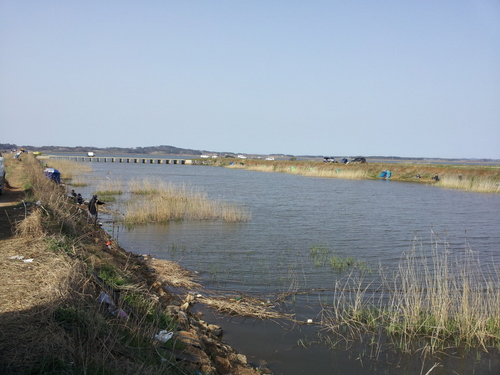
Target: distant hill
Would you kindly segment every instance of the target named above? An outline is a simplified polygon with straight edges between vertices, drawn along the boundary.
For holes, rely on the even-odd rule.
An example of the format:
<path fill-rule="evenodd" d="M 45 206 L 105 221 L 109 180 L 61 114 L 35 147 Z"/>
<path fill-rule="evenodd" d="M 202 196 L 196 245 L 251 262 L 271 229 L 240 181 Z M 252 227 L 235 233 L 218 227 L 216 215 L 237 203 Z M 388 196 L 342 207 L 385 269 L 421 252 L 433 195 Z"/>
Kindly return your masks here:
<path fill-rule="evenodd" d="M 43 153 L 60 152 L 64 152 L 85 153 L 92 151 L 97 154 L 102 153 L 111 154 L 115 153 L 136 154 L 156 154 L 179 155 L 192 155 L 195 156 L 207 151 L 180 148 L 166 145 L 146 147 L 124 148 L 117 147 L 97 148 L 99 147 L 85 146 L 70 147 L 62 146 L 48 146 L 36 147 L 28 145 L 4 144 L 0 144 L 0 150 L 13 150 L 23 148 L 29 152 L 38 151 Z"/>
<path fill-rule="evenodd" d="M 38 151 L 44 153 L 55 153 L 62 152 L 66 153 L 85 154 L 91 151 L 97 154 L 130 154 L 153 155 L 171 155 L 200 156 L 204 154 L 215 155 L 223 155 L 227 154 L 236 155 L 236 153 L 229 151 L 220 152 L 203 150 L 198 150 L 182 148 L 167 145 L 127 148 L 113 147 L 101 148 L 90 146 L 79 146 L 75 147 L 57 146 L 48 146 L 36 147 L 28 145 L 4 144 L 0 144 L 0 151 L 5 151 L 16 150 L 23 148 L 29 152 Z M 402 162 L 420 161 L 425 162 L 431 161 L 435 162 L 440 161 L 451 161 L 455 162 L 462 161 L 466 161 L 478 163 L 492 163 L 500 162 L 499 159 L 477 159 L 469 158 L 453 159 L 439 158 L 417 157 L 379 156 L 364 156 L 368 161 L 373 162 L 397 161 Z M 309 155 L 269 154 L 280 159 L 287 159 L 291 157 L 297 157 L 303 159 L 322 159 L 324 155 Z M 332 155 L 327 155 L 341 160 L 344 156 Z M 344 155 L 348 158 L 356 157 L 361 155 Z M 250 157 L 257 157 L 257 154 L 244 154 Z"/>

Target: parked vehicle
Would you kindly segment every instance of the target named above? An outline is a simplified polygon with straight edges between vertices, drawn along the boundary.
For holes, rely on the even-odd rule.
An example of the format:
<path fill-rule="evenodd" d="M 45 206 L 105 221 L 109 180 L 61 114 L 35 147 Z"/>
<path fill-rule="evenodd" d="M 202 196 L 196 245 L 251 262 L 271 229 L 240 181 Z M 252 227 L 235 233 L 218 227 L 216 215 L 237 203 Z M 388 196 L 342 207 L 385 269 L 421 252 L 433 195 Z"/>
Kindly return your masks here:
<path fill-rule="evenodd" d="M 3 159 L 1 152 L 0 155 L 0 194 L 1 196 L 4 192 L 5 182 L 5 174 L 4 157 Z"/>
<path fill-rule="evenodd" d="M 348 163 L 366 163 L 366 159 L 363 157 L 357 157 L 355 158 Z"/>
<path fill-rule="evenodd" d="M 323 159 L 323 162 L 330 163 L 337 163 L 337 162 L 334 157 L 329 157 L 325 156 Z"/>

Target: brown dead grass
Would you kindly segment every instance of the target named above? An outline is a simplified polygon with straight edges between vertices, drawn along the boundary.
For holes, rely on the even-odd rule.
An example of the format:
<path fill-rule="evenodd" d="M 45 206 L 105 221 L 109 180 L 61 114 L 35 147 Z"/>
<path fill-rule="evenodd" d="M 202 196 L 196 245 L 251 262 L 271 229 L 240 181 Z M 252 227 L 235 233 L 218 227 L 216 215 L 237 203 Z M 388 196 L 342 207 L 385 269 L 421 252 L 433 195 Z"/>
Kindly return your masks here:
<path fill-rule="evenodd" d="M 278 311 L 273 310 L 273 306 L 255 298 L 247 296 L 234 298 L 235 297 L 219 296 L 214 297 L 210 296 L 204 296 L 196 298 L 202 303 L 213 308 L 219 312 L 225 314 L 242 317 L 247 317 L 264 320 L 265 319 L 281 319 L 285 318 L 289 320 L 293 320 L 293 316 L 289 314 L 285 314 Z"/>
<path fill-rule="evenodd" d="M 187 270 L 176 263 L 169 261 L 149 257 L 145 257 L 147 265 L 153 270 L 158 282 L 177 288 L 192 289 L 200 289 L 201 285 L 195 282 L 192 273 Z"/>
<path fill-rule="evenodd" d="M 241 317 L 250 317 L 256 319 L 292 319 L 292 315 L 284 314 L 273 309 L 273 305 L 256 298 L 249 296 L 214 295 L 204 290 L 201 284 L 195 282 L 192 273 L 183 268 L 174 262 L 149 257 L 145 257 L 145 262 L 153 271 L 157 281 L 163 285 L 185 289 L 191 292 L 195 290 L 203 292 L 192 299 L 216 310 L 221 313 Z"/>
<path fill-rule="evenodd" d="M 41 241 L 28 240 L 24 238 L 15 238 L 8 241 L 2 241 L 2 248 L 0 262 L 0 267 L 2 271 L 2 287 L 0 291 L 0 313 L 27 310 L 37 307 L 41 302 L 45 304 L 57 301 L 66 293 L 68 287 L 67 282 L 74 271 L 75 262 L 65 256 L 47 252 Z M 24 259 L 8 259 L 19 255 Z M 32 262 L 24 262 L 33 258 Z"/>
<path fill-rule="evenodd" d="M 130 184 L 129 190 L 135 195 L 133 199 L 127 203 L 126 210 L 124 217 L 125 222 L 129 225 L 152 223 L 163 223 L 175 220 L 221 220 L 225 222 L 235 222 L 248 221 L 251 217 L 250 213 L 242 207 L 231 204 L 226 202 L 209 199 L 206 193 L 192 187 L 184 185 L 178 185 L 157 180 L 132 180 Z"/>

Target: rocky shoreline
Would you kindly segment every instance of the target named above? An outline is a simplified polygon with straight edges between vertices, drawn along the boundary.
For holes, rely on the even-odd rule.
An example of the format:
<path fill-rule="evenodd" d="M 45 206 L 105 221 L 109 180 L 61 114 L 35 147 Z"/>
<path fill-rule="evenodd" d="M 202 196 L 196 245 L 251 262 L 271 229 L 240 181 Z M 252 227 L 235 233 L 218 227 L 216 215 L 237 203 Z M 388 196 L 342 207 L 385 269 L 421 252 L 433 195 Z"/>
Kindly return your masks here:
<path fill-rule="evenodd" d="M 172 333 L 184 346 L 183 350 L 169 350 L 176 360 L 188 363 L 190 367 L 204 374 L 239 374 L 243 375 L 260 374 L 270 374 L 269 369 L 263 367 L 255 368 L 248 363 L 245 355 L 237 352 L 223 341 L 223 332 L 221 327 L 206 322 L 200 313 L 193 313 L 189 310 L 197 303 L 203 303 L 199 300 L 204 297 L 197 290 L 201 286 L 193 282 L 190 272 L 171 262 L 159 260 L 146 255 L 137 255 L 129 253 L 114 244 L 107 252 L 112 255 L 119 253 L 118 259 L 126 257 L 129 268 L 132 262 L 137 277 L 147 283 L 150 294 L 163 304 L 165 310 L 177 323 L 179 330 Z M 168 271 L 161 269 L 161 265 L 167 266 L 171 271 L 172 267 L 177 269 L 173 274 L 182 274 L 184 279 L 180 282 L 171 280 Z M 182 288 L 185 293 L 181 294 L 176 293 L 172 289 L 178 288 L 180 284 L 189 285 L 189 288 Z M 118 304 L 123 305 L 119 300 Z"/>

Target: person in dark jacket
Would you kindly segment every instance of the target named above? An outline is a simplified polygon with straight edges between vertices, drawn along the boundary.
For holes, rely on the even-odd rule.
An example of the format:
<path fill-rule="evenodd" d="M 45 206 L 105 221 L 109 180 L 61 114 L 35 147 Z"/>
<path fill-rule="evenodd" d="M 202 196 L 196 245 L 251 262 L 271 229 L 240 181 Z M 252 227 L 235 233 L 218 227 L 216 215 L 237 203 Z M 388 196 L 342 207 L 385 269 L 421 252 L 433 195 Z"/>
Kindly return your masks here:
<path fill-rule="evenodd" d="M 84 200 L 81 194 L 79 193 L 78 192 L 76 199 L 76 201 L 78 205 L 82 205 L 84 202 Z"/>
<path fill-rule="evenodd" d="M 99 201 L 97 195 L 93 195 L 91 200 L 90 201 L 88 206 L 90 221 L 93 225 L 97 224 L 98 216 L 98 206 L 106 203 Z"/>

